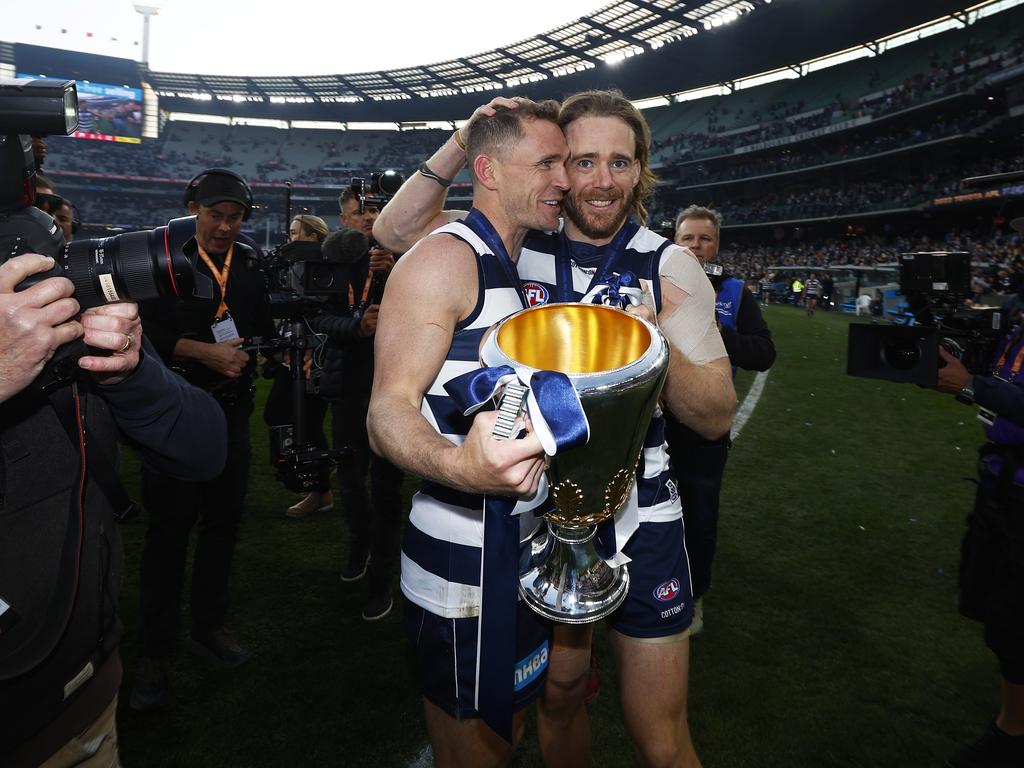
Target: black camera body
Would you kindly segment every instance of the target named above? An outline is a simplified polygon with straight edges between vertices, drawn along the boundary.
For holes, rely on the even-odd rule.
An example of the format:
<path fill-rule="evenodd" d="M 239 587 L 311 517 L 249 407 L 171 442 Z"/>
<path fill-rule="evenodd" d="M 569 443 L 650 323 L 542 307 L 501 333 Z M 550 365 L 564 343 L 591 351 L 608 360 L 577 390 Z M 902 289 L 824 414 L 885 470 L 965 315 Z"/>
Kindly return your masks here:
<path fill-rule="evenodd" d="M 45 81 L 0 80 L 0 263 L 23 253 L 39 253 L 53 258 L 56 263 L 50 271 L 30 276 L 14 289 L 20 292 L 49 277 L 66 277 L 74 284 L 75 296 L 82 310 L 117 301 L 143 301 L 160 297 L 213 298 L 212 280 L 197 272 L 198 249 L 195 240 L 195 217 L 175 218 L 164 227 L 105 238 L 66 243 L 62 231 L 50 215 L 35 207 L 34 177 L 36 170 L 30 133 L 71 133 L 77 129 L 77 92 L 73 81 L 53 84 Z M 81 373 L 76 361 L 85 354 L 104 354 L 77 341 L 60 348 L 32 386 L 44 392 L 70 382 Z"/>
<path fill-rule="evenodd" d="M 1002 312 L 997 308 L 975 308 L 965 305 L 970 293 L 970 256 L 964 252 L 920 252 L 900 254 L 900 286 L 909 306 L 901 324 L 851 324 L 849 328 L 847 366 L 848 375 L 914 383 L 929 387 L 935 387 L 940 360 L 939 346 L 960 360 L 972 374 L 990 374 L 994 350 L 1004 333 Z"/>
<path fill-rule="evenodd" d="M 352 177 L 350 188 L 359 202 L 359 212 L 363 213 L 366 205 L 380 209 L 395 195 L 405 180 L 403 174 L 392 170 L 371 173 L 369 179 L 358 177 Z"/>
<path fill-rule="evenodd" d="M 317 241 L 293 241 L 279 246 L 265 253 L 257 261 L 254 268 L 262 274 L 271 302 L 272 315 L 277 319 L 295 320 L 322 311 L 324 300 L 347 295 L 348 287 L 347 279 L 348 267 L 328 257 Z"/>

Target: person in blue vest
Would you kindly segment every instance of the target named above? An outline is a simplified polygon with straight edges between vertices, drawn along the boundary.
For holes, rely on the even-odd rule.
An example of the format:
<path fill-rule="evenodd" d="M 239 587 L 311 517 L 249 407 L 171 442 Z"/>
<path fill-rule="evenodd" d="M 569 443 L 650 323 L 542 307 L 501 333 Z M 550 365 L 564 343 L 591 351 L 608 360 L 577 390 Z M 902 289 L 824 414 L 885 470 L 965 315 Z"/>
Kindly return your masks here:
<path fill-rule="evenodd" d="M 959 613 L 984 625 L 984 641 L 997 658 L 1000 670 L 1001 704 L 999 712 L 980 737 L 946 762 L 947 768 L 997 768 L 1024 765 L 1024 378 L 1019 378 L 1024 359 L 1024 280 L 1018 273 L 1016 292 L 1004 303 L 1002 328 L 1009 329 L 995 349 L 989 375 L 972 374 L 959 360 L 940 347 L 943 366 L 939 368 L 937 390 L 954 395 L 959 402 L 978 408 L 988 442 L 980 449 L 979 474 L 974 506 L 967 518 L 967 529 L 961 545 Z M 1024 233 L 1024 217 L 1010 223 L 1019 232 Z"/>
<path fill-rule="evenodd" d="M 702 596 L 710 589 L 712 567 L 716 546 L 721 484 L 731 442 L 729 431 L 714 439 L 708 439 L 670 416 L 666 424 L 666 436 L 670 456 L 677 476 L 683 507 L 684 528 L 691 566 L 695 604 L 694 632 L 699 631 L 703 621 Z M 716 291 L 716 316 L 734 376 L 737 369 L 767 371 L 775 361 L 776 353 L 770 332 L 754 296 L 739 278 L 723 273 L 709 276 Z M 692 205 L 677 216 L 675 242 L 689 249 L 704 266 L 714 265 L 719 249 L 722 217 L 716 210 Z"/>

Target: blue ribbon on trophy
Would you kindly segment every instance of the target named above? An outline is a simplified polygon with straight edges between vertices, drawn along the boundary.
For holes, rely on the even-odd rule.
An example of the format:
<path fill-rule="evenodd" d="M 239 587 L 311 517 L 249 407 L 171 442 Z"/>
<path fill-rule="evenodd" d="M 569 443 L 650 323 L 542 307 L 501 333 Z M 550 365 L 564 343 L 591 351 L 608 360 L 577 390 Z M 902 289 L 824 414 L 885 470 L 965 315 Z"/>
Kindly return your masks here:
<path fill-rule="evenodd" d="M 636 306 L 642 303 L 643 290 L 639 280 L 632 272 L 627 271 L 620 273 L 613 273 L 606 275 L 588 291 L 580 301 L 584 303 L 602 304 L 623 309 L 628 305 Z"/>
<path fill-rule="evenodd" d="M 516 603 L 518 599 L 518 573 L 520 534 L 518 514 L 546 500 L 546 488 L 542 487 L 534 498 L 524 502 L 512 497 L 486 496 L 484 507 L 484 538 L 481 562 L 481 605 L 478 626 L 478 648 L 487 652 L 478 652 L 476 676 L 475 706 L 484 722 L 511 744 L 514 684 Z M 575 388 L 564 373 L 501 366 L 481 368 L 451 379 L 443 386 L 466 416 L 476 412 L 508 386 L 517 385 L 526 389 L 526 411 L 546 454 L 553 455 L 559 450 L 585 445 L 589 437 L 589 425 Z"/>

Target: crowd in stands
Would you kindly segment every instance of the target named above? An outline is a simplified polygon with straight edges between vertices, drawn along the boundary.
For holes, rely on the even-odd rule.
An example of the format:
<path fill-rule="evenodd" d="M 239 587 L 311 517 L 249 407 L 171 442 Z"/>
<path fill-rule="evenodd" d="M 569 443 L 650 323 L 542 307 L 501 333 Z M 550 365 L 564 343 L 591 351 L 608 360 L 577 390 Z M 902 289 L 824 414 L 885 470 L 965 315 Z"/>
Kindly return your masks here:
<path fill-rule="evenodd" d="M 746 118 L 750 121 L 740 129 L 727 129 L 722 116 L 730 114 L 729 97 L 722 98 L 709 112 L 707 127 L 699 131 L 686 131 L 664 138 L 656 138 L 652 145 L 652 156 L 664 164 L 730 153 L 737 148 L 787 136 L 794 136 L 810 130 L 861 117 L 876 118 L 932 100 L 964 91 L 987 74 L 1019 62 L 1024 52 L 1024 35 L 1020 35 L 1004 50 L 998 51 L 987 45 L 968 45 L 946 61 L 933 58 L 928 69 L 907 75 L 902 85 L 850 101 L 839 94 L 829 105 L 802 113 L 803 101 L 791 105 L 781 100 L 763 111 L 756 110 L 745 116 L 741 108 L 729 121 L 732 126 Z"/>
<path fill-rule="evenodd" d="M 353 176 L 368 176 L 371 172 L 392 169 L 408 174 L 443 140 L 444 133 L 435 130 L 415 131 L 346 131 L 255 129 L 243 127 L 167 124 L 162 138 L 137 145 L 116 144 L 59 137 L 49 139 L 49 163 L 63 172 L 102 173 L 161 179 L 189 180 L 197 168 L 230 167 L 255 182 L 292 182 L 314 186 L 337 186 L 349 183 Z"/>
<path fill-rule="evenodd" d="M 900 253 L 919 251 L 967 251 L 984 276 L 994 284 L 996 275 L 1011 267 L 1024 267 L 1024 242 L 1020 235 L 1007 228 L 1006 231 L 976 232 L 953 230 L 941 238 L 922 235 L 915 237 L 891 237 L 855 235 L 804 242 L 787 241 L 783 243 L 748 245 L 725 242 L 718 259 L 731 273 L 751 280 L 780 267 L 795 267 L 818 268 L 848 266 L 869 267 L 897 264 Z"/>
<path fill-rule="evenodd" d="M 717 163 L 710 165 L 704 161 L 680 167 L 680 183 L 685 184 L 705 184 L 797 170 L 870 156 L 886 151 L 964 134 L 989 122 L 993 118 L 987 109 L 975 109 L 964 113 L 938 114 L 925 124 L 895 126 L 865 135 L 860 133 L 849 136 L 840 133 L 831 141 L 820 141 L 805 149 L 776 149 L 739 162 Z"/>

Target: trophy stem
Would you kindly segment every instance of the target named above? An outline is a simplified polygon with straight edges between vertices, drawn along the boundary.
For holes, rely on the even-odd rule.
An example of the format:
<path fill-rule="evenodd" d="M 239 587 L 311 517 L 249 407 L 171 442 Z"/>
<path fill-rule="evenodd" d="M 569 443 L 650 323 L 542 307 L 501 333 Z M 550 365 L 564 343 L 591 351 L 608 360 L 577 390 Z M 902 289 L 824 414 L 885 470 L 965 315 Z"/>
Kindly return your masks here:
<path fill-rule="evenodd" d="M 531 556 L 526 568 L 520 575 L 520 594 L 532 610 L 552 620 L 570 624 L 580 624 L 598 621 L 613 612 L 626 597 L 629 583 L 628 571 L 624 565 L 612 569 L 597 553 L 593 542 L 597 529 L 597 525 L 565 526 L 548 520 L 548 531 L 537 538 L 531 546 Z"/>

